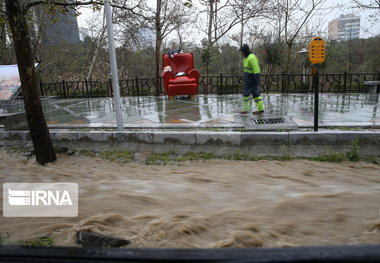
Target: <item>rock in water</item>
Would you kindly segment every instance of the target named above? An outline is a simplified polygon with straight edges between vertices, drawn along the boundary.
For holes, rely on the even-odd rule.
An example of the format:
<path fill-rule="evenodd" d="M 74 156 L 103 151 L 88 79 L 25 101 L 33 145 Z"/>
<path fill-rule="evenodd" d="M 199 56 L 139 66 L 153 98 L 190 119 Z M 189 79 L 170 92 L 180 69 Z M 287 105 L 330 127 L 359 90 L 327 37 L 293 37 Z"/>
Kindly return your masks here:
<path fill-rule="evenodd" d="M 124 246 L 130 244 L 130 241 L 128 240 L 112 237 L 97 233 L 88 231 L 79 231 L 76 233 L 77 241 L 80 244 L 84 247 L 119 247 Z"/>

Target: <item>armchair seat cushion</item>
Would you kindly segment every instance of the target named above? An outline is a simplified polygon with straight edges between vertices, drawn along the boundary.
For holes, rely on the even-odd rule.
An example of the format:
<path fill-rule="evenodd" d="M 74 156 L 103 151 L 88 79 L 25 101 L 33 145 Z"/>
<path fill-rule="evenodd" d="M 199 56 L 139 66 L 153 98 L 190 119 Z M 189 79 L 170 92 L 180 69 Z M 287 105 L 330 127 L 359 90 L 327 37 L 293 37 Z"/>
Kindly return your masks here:
<path fill-rule="evenodd" d="M 166 90 L 166 94 L 170 96 L 181 95 L 194 95 L 198 93 L 198 90 L 197 83 L 193 82 L 195 83 L 182 84 L 178 84 L 172 85 L 170 83 Z"/>
<path fill-rule="evenodd" d="M 174 79 L 170 79 L 169 81 L 169 85 L 176 84 L 186 84 L 197 83 L 197 82 L 195 78 L 190 78 L 187 76 L 181 76 L 179 77 L 175 77 Z"/>

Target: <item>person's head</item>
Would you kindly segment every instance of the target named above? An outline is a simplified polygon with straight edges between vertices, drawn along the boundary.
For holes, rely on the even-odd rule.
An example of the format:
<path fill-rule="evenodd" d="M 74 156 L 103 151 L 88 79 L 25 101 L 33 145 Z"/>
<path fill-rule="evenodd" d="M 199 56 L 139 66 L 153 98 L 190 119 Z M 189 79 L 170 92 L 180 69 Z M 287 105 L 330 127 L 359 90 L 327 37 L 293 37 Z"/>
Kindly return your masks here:
<path fill-rule="evenodd" d="M 246 44 L 244 44 L 240 49 L 241 55 L 245 57 L 246 57 L 251 53 L 250 50 L 249 46 Z"/>

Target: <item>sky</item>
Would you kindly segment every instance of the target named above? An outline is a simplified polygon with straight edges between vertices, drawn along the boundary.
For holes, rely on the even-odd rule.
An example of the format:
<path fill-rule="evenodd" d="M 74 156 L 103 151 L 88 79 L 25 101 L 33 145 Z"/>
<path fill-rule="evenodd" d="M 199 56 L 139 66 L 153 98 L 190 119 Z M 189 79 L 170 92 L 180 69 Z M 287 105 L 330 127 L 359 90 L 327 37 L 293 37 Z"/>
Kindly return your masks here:
<path fill-rule="evenodd" d="M 371 16 L 379 15 L 380 11 L 354 8 L 351 0 L 326 0 L 325 5 L 324 3 L 322 14 L 315 17 L 310 21 L 321 24 L 321 30 L 327 37 L 327 32 L 328 22 L 339 17 L 342 14 L 354 13 L 361 16 L 361 27 L 360 38 L 366 38 L 375 36 L 380 34 L 380 21 L 375 22 Z M 82 14 L 78 18 L 79 27 L 85 29 L 94 26 L 90 25 L 89 21 L 95 19 L 101 23 L 102 16 L 102 12 L 99 12 L 94 16 L 91 8 L 82 8 L 78 11 Z M 190 40 L 200 43 L 201 39 L 205 37 L 205 35 L 194 27 L 190 32 Z M 229 33 L 233 34 L 238 32 L 238 26 Z M 193 0 L 194 6 L 200 5 L 198 0 Z M 147 0 L 150 4 L 154 5 L 155 1 L 153 0 Z M 362 0 L 363 3 L 368 3 L 373 0 Z M 232 41 L 228 38 L 224 38 L 223 42 Z M 176 36 L 172 36 L 173 39 Z"/>

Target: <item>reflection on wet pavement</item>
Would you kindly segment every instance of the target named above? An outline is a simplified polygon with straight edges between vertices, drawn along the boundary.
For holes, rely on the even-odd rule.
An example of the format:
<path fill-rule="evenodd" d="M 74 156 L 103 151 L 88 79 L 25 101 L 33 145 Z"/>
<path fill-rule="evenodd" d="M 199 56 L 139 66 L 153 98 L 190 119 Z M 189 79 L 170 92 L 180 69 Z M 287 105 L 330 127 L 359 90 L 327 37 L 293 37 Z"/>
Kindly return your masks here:
<path fill-rule="evenodd" d="M 168 100 L 164 97 L 122 97 L 124 123 L 129 124 L 187 123 L 208 123 L 213 124 L 234 123 L 234 116 L 240 109 L 240 95 L 200 95 L 193 100 Z M 49 99 L 42 102 L 48 124 L 82 124 L 86 123 L 101 124 L 114 124 L 115 120 L 113 108 L 112 98 L 92 98 L 88 99 Z M 335 122 L 344 123 L 371 122 L 375 124 L 380 124 L 380 114 L 378 109 L 380 105 L 378 94 L 322 94 L 320 100 L 320 111 L 319 116 L 321 124 Z M 311 124 L 313 119 L 313 94 L 265 94 L 264 98 L 268 115 L 288 117 L 301 124 Z M 17 104 L 13 106 L 0 108 L 0 114 L 23 112 L 23 104 Z"/>

